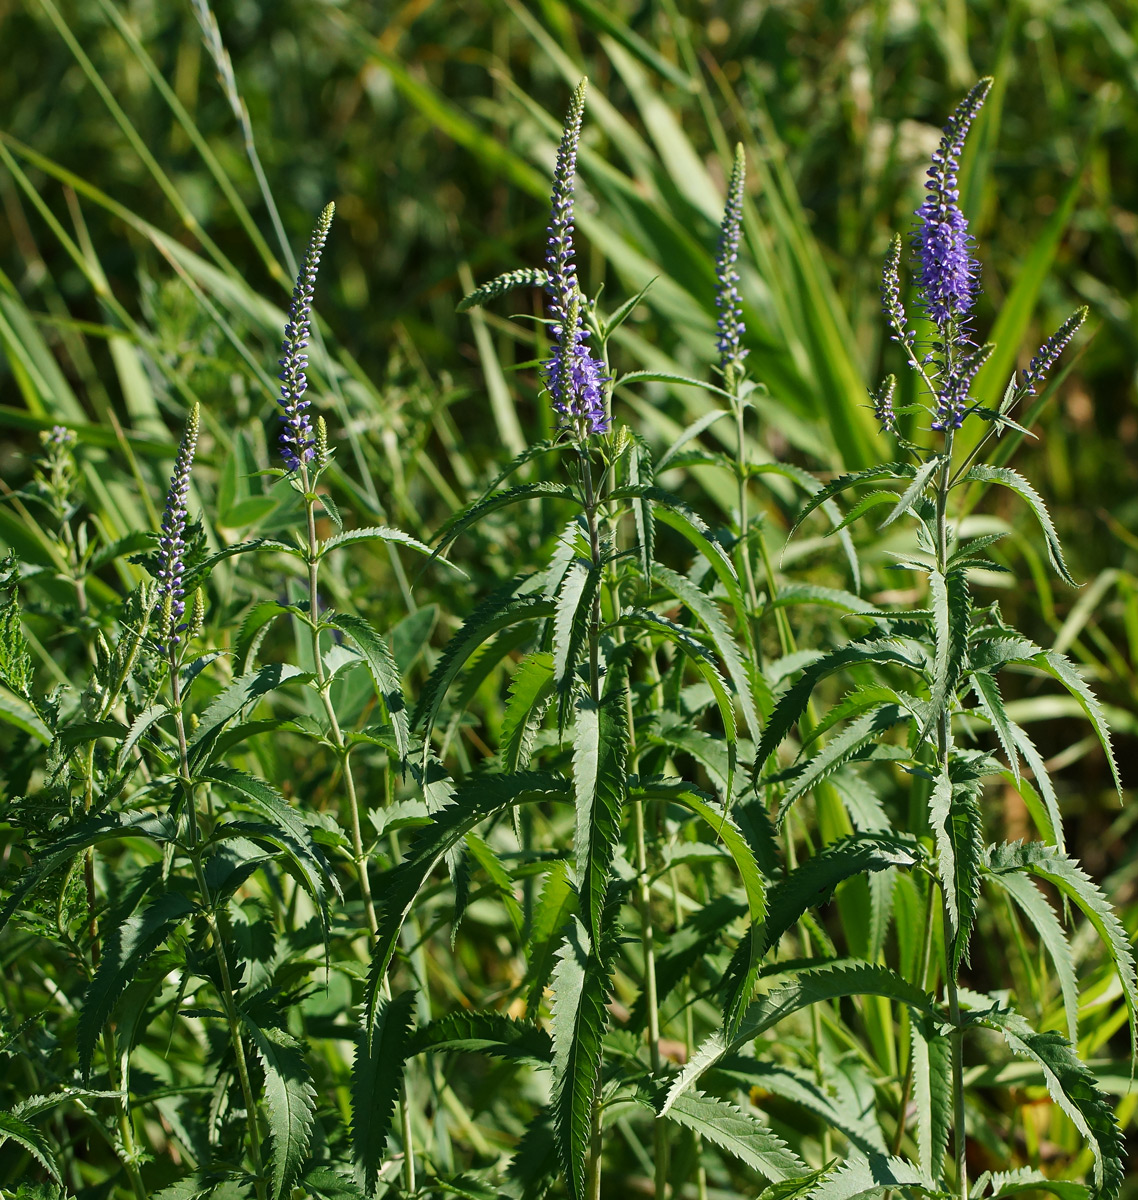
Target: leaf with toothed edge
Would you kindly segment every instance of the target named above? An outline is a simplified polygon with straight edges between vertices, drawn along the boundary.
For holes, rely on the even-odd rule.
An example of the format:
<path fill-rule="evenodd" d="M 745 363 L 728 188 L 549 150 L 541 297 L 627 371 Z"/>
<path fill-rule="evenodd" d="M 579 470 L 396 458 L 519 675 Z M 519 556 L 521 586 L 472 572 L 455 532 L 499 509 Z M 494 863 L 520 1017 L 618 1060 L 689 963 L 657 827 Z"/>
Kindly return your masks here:
<path fill-rule="evenodd" d="M 48 1141 L 40 1131 L 19 1116 L 0 1110 L 0 1146 L 9 1139 L 23 1148 L 47 1171 L 53 1180 L 61 1183 L 61 1178 L 52 1149 Z"/>
<path fill-rule="evenodd" d="M 1103 892 L 1076 862 L 1054 847 L 1036 842 L 1017 842 L 998 845 L 990 849 L 986 864 L 987 871 L 993 875 L 1019 871 L 1047 882 L 1078 907 L 1095 929 L 1110 957 L 1120 982 L 1129 1017 L 1132 1053 L 1135 1054 L 1138 1016 L 1138 982 L 1129 936 Z"/>
<path fill-rule="evenodd" d="M 552 692 L 554 675 L 552 655 L 547 652 L 535 651 L 522 659 L 510 680 L 500 734 L 500 753 L 503 769 L 510 772 L 528 767 L 529 749 L 535 714 L 541 711 L 544 703 Z"/>
<path fill-rule="evenodd" d="M 1116 1121 L 1112 1102 L 1098 1089 L 1093 1072 L 1081 1062 L 1062 1034 L 1055 1031 L 1037 1033 L 1018 1013 L 994 1006 L 988 1009 L 962 1014 L 969 1025 L 986 1027 L 1001 1033 L 1012 1051 L 1031 1060 L 1042 1070 L 1047 1089 L 1055 1103 L 1071 1120 L 1090 1145 L 1094 1158 L 1094 1177 L 1097 1195 L 1103 1200 L 1117 1200 L 1124 1180 L 1126 1157 L 1125 1143 Z"/>
<path fill-rule="evenodd" d="M 280 1029 L 259 1025 L 245 1012 L 242 1019 L 248 1030 L 264 1072 L 265 1107 L 272 1144 L 271 1176 L 273 1197 L 277 1200 L 290 1196 L 292 1185 L 308 1152 L 313 1125 L 316 1093 L 304 1057 L 302 1045 L 290 1034 Z"/>
<path fill-rule="evenodd" d="M 380 1167 L 386 1154 L 387 1135 L 402 1082 L 406 1057 L 408 1052 L 415 999 L 414 991 L 406 991 L 391 999 L 381 996 L 369 1015 L 365 1010 L 363 1024 L 358 1035 L 356 1056 L 352 1071 L 352 1153 L 357 1179 L 370 1196 L 374 1190 Z"/>
<path fill-rule="evenodd" d="M 912 1187 L 937 1194 L 940 1190 L 926 1174 L 903 1159 L 874 1154 L 862 1159 L 851 1160 L 826 1177 L 808 1193 L 809 1200 L 858 1200 L 862 1197 L 875 1196 L 904 1187 Z"/>
<path fill-rule="evenodd" d="M 692 1131 L 728 1154 L 751 1167 L 773 1182 L 785 1182 L 802 1176 L 807 1170 L 806 1165 L 769 1126 L 726 1100 L 692 1091 L 678 1098 L 668 1112 L 667 1119 Z"/>
<path fill-rule="evenodd" d="M 626 765 L 629 732 L 626 713 L 627 691 L 622 670 L 606 679 L 605 693 L 599 703 L 584 697 L 578 702 L 573 731 L 573 770 L 576 817 L 575 832 L 576 870 L 582 915 L 594 944 L 601 940 L 601 919 L 627 790 Z"/>
<path fill-rule="evenodd" d="M 866 963 L 853 963 L 802 970 L 792 982 L 752 1002 L 735 1032 L 717 1031 L 704 1041 L 674 1079 L 660 1112 L 663 1116 L 679 1096 L 688 1091 L 702 1075 L 728 1054 L 736 1052 L 787 1017 L 815 1003 L 856 995 L 877 995 L 908 1006 L 939 1021 L 944 1019 L 939 1007 L 925 992 L 888 967 Z"/>
<path fill-rule="evenodd" d="M 590 941 L 587 929 L 575 916 L 570 920 L 553 975 L 553 1116 L 556 1142 L 570 1196 L 575 1200 L 585 1200 L 585 1164 L 591 1138 L 594 1099 L 599 1082 L 602 1058 L 602 1037 L 607 1024 L 608 970 Z"/>
<path fill-rule="evenodd" d="M 395 659 L 387 639 L 376 632 L 367 620 L 355 614 L 333 613 L 325 617 L 329 622 L 346 633 L 362 652 L 376 689 L 393 727 L 396 744 L 401 760 L 406 761 L 409 754 L 411 737 L 406 700 Z"/>

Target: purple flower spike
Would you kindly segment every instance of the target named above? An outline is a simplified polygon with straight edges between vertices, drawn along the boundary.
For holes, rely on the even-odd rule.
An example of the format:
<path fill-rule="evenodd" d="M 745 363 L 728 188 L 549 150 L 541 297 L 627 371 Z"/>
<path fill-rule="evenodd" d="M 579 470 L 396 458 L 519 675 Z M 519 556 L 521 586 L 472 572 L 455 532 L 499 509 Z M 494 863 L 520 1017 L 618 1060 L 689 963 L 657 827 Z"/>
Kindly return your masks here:
<path fill-rule="evenodd" d="M 158 633 L 158 639 L 164 652 L 172 651 L 179 642 L 179 634 L 186 627 L 180 622 L 185 610 L 184 596 L 185 544 L 184 536 L 187 517 L 190 475 L 199 433 L 199 406 L 195 404 L 190 413 L 180 445 L 169 487 L 159 541 L 158 594 L 162 613 Z"/>
<path fill-rule="evenodd" d="M 552 398 L 554 409 L 567 425 L 577 424 L 586 433 L 605 433 L 609 426 L 604 400 L 605 364 L 590 354 L 586 343 L 589 335 L 580 314 L 585 304 L 579 294 L 573 244 L 574 191 L 577 152 L 588 80 L 582 79 L 573 94 L 557 156 L 551 200 L 551 212 L 547 241 L 548 291 L 551 297 L 550 312 L 560 323 L 553 327 L 554 345 L 544 368 L 544 380 Z"/>
<path fill-rule="evenodd" d="M 306 256 L 293 292 L 280 361 L 281 398 L 278 402 L 283 410 L 280 417 L 283 426 L 279 440 L 282 458 L 289 472 L 294 472 L 315 457 L 315 443 L 313 429 L 307 411 L 310 402 L 304 398 L 307 387 L 307 349 L 311 328 L 311 310 L 318 267 L 334 213 L 334 205 L 330 202 L 322 212 L 312 235 Z"/>
<path fill-rule="evenodd" d="M 1023 383 L 1028 395 L 1035 395 L 1036 385 L 1042 382 L 1084 321 L 1089 310 L 1084 306 L 1078 309 L 1060 327 L 1056 332 L 1047 339 L 1030 362 L 1028 369 L 1023 372 Z"/>
<path fill-rule="evenodd" d="M 882 308 L 892 332 L 892 339 L 906 345 L 911 345 L 916 336 L 915 331 L 906 329 L 907 320 L 901 297 L 900 274 L 900 262 L 902 247 L 901 236 L 894 234 L 885 258 L 881 288 Z"/>
<path fill-rule="evenodd" d="M 894 405 L 894 399 L 896 384 L 896 377 L 891 374 L 885 378 L 877 391 L 872 394 L 872 406 L 874 415 L 885 433 L 895 434 L 897 430 L 897 421 Z"/>
<path fill-rule="evenodd" d="M 948 123 L 927 175 L 926 198 L 916 214 L 921 222 L 913 240 L 919 263 L 919 289 L 927 316 L 943 329 L 951 321 L 966 317 L 974 303 L 979 266 L 972 254 L 973 243 L 968 231 L 967 221 L 959 207 L 958 174 L 960 157 L 966 136 L 991 87 L 992 78 L 979 80 L 960 104 Z"/>
<path fill-rule="evenodd" d="M 746 167 L 742 145 L 737 145 L 734 163 L 728 186 L 726 203 L 721 225 L 716 263 L 716 306 L 719 311 L 717 348 L 720 356 L 720 365 L 725 377 L 729 378 L 742 371 L 742 362 L 747 353 L 741 344 L 745 331 L 741 297 L 738 290 L 739 276 L 735 266 L 737 260 L 741 234 Z"/>

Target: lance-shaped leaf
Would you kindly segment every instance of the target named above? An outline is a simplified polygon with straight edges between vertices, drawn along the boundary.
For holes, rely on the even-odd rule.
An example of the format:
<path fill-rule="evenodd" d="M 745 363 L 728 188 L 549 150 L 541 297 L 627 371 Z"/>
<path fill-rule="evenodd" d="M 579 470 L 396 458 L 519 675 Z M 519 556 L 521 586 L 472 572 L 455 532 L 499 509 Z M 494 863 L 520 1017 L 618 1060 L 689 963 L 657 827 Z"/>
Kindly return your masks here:
<path fill-rule="evenodd" d="M 428 555 L 432 553 L 430 548 L 412 536 L 400 530 L 384 526 L 373 526 L 346 531 L 335 534 L 324 541 L 319 548 L 319 557 L 323 558 L 330 550 L 360 542 L 377 540 L 382 542 L 406 545 L 422 554 Z M 459 570 L 453 564 L 447 563 L 454 569 Z"/>
<path fill-rule="evenodd" d="M 842 964 L 802 970 L 791 983 L 759 998 L 750 1005 L 737 1029 L 730 1035 L 721 1030 L 707 1038 L 676 1077 L 660 1111 L 665 1115 L 677 1098 L 692 1088 L 701 1076 L 729 1054 L 735 1053 L 787 1017 L 815 1003 L 856 995 L 877 995 L 905 1005 L 941 1021 L 944 1016 L 925 991 L 887 967 L 866 963 L 851 964 Z"/>
<path fill-rule="evenodd" d="M 399 672 L 387 639 L 376 632 L 367 620 L 355 614 L 333 613 L 327 618 L 332 624 L 346 633 L 362 652 L 376 689 L 391 722 L 400 758 L 406 760 L 410 750 L 410 731 L 407 707 Z"/>
<path fill-rule="evenodd" d="M 468 659 L 491 635 L 508 626 L 522 621 L 547 618 L 554 615 L 554 602 L 538 595 L 514 595 L 522 580 L 513 581 L 489 597 L 474 610 L 448 644 L 435 666 L 421 694 L 411 722 L 412 728 L 423 728 L 429 734 L 447 690 Z"/>
<path fill-rule="evenodd" d="M 929 573 L 935 645 L 935 653 L 927 719 L 921 733 L 922 740 L 941 713 L 951 705 L 951 697 L 958 681 L 966 658 L 971 610 L 971 597 L 964 572 L 960 570 L 952 571 L 946 577 L 934 568 Z"/>
<path fill-rule="evenodd" d="M 352 1155 L 358 1181 L 369 1195 L 374 1192 L 380 1167 L 385 1156 L 388 1131 L 402 1082 L 409 1045 L 415 998 L 414 991 L 406 991 L 391 999 L 382 995 L 369 1013 L 365 1011 L 363 1025 L 358 1036 L 356 1056 L 352 1071 Z"/>
<path fill-rule="evenodd" d="M 914 1013 L 910 1017 L 910 1049 L 913 1065 L 913 1097 L 917 1113 L 917 1143 L 919 1164 L 925 1176 L 941 1183 L 952 1117 L 951 1062 L 951 1046 L 944 1028 L 926 1016 Z"/>
<path fill-rule="evenodd" d="M 1041 496 L 1024 477 L 1011 468 L 978 464 L 971 467 L 961 479 L 960 483 L 975 482 L 991 482 L 1000 484 L 1011 489 L 1028 503 L 1044 534 L 1049 560 L 1056 573 L 1073 588 L 1078 586 L 1067 568 L 1057 531 Z"/>
<path fill-rule="evenodd" d="M 863 641 L 848 645 L 814 660 L 807 665 L 800 679 L 794 683 L 778 701 L 766 724 L 756 751 L 755 768 L 756 774 L 760 773 L 783 740 L 806 710 L 815 686 L 823 678 L 839 670 L 865 663 L 892 663 L 920 671 L 921 665 L 895 644 Z"/>
<path fill-rule="evenodd" d="M 81 851 L 105 841 L 134 837 L 141 837 L 163 844 L 175 842 L 177 833 L 174 821 L 167 815 L 158 816 L 148 813 L 105 813 L 79 822 L 69 830 L 60 829 L 51 845 L 38 854 L 13 888 L 0 913 L 0 931 L 4 928 L 28 894 L 54 871 L 61 867 Z"/>
<path fill-rule="evenodd" d="M 912 1187 L 931 1192 L 939 1192 L 936 1186 L 926 1174 L 903 1159 L 874 1154 L 862 1159 L 851 1160 L 824 1179 L 808 1193 L 809 1200 L 858 1200 L 862 1197 L 876 1196 L 905 1187 Z"/>
<path fill-rule="evenodd" d="M 441 528 L 435 536 L 439 543 L 434 553 L 437 557 L 444 548 L 465 530 L 492 512 L 512 504 L 545 496 L 553 496 L 572 501 L 580 507 L 580 501 L 573 490 L 568 485 L 540 482 L 506 489 L 479 499 L 452 516 Z"/>
<path fill-rule="evenodd" d="M 918 841 L 908 836 L 866 832 L 857 833 L 826 845 L 819 853 L 808 858 L 771 888 L 767 896 L 767 915 L 764 951 L 776 945 L 779 939 L 808 909 L 826 904 L 840 882 L 863 873 L 882 871 L 894 866 L 913 866 L 921 853 Z"/>
<path fill-rule="evenodd" d="M 995 677 L 985 672 L 976 672 L 970 679 L 972 690 L 977 699 L 979 709 L 990 723 L 1007 758 L 1016 786 L 1020 786 L 1021 781 L 1017 740 L 1012 729 L 1012 723 L 1007 714 L 1002 695 Z"/>
<path fill-rule="evenodd" d="M 751 679 L 735 640 L 721 611 L 709 596 L 685 577 L 662 565 L 657 565 L 653 572 L 655 578 L 692 611 L 706 628 L 736 690 L 745 721 L 753 739 L 758 737 L 761 728 L 752 692 Z M 770 697 L 765 682 L 760 681 L 769 708 Z"/>
<path fill-rule="evenodd" d="M 1092 1200 L 1093 1193 L 1091 1188 L 1075 1181 L 1049 1178 L 1028 1166 L 1013 1171 L 996 1173 L 985 1172 L 976 1179 L 971 1190 L 971 1200 L 999 1200 L 1024 1193 L 1042 1193 L 1054 1195 L 1061 1200 Z"/>
<path fill-rule="evenodd" d="M 565 927 L 570 915 L 577 911 L 578 897 L 571 877 L 572 873 L 566 859 L 554 863 L 548 873 L 533 913 L 529 939 L 526 947 L 529 987 L 526 1003 L 527 1016 L 536 1017 L 555 962 L 561 932 Z"/>
<path fill-rule="evenodd" d="M 1014 722 L 1009 722 L 1009 730 L 1015 745 L 1035 777 L 1035 789 L 1031 788 L 1021 773 L 1018 786 L 1020 793 L 1045 841 L 1056 846 L 1060 852 L 1065 852 L 1065 841 L 1063 824 L 1057 796 L 1043 757 L 1026 731 Z"/>
<path fill-rule="evenodd" d="M 942 771 L 934 784 L 929 802 L 929 820 L 939 856 L 939 876 L 949 920 L 953 971 L 967 957 L 969 940 L 976 915 L 984 848 L 979 806 L 970 782 L 957 783 L 949 773 Z"/>
<path fill-rule="evenodd" d="M 507 776 L 493 775 L 475 776 L 456 788 L 449 803 L 434 813 L 430 824 L 420 829 L 402 861 L 386 874 L 378 931 L 366 993 L 365 1010 L 372 1021 L 382 993 L 382 984 L 395 949 L 405 917 L 421 888 L 449 850 L 456 845 L 484 819 L 522 804 L 566 800 L 570 798 L 569 785 L 565 780 L 546 773 L 526 772 Z"/>
<path fill-rule="evenodd" d="M 1138 1013 L 1138 983 L 1128 934 L 1101 890 L 1079 865 L 1056 848 L 1037 842 L 1017 843 L 995 846 L 988 857 L 987 868 L 993 875 L 1020 871 L 1046 881 L 1081 909 L 1098 934 L 1113 964 L 1121 985 L 1130 1020 L 1132 1054 L 1135 1047 L 1135 1030 Z"/>
<path fill-rule="evenodd" d="M 575 558 L 566 572 L 557 595 L 553 634 L 555 683 L 559 691 L 565 695 L 569 692 L 587 635 L 593 601 L 599 585 L 599 571 L 590 562 Z"/>
<path fill-rule="evenodd" d="M 987 870 L 986 877 L 1003 889 L 1023 912 L 1051 957 L 1060 986 L 1067 1023 L 1068 1036 L 1073 1045 L 1078 1042 L 1078 1012 L 1079 992 L 1074 957 L 1060 920 L 1048 900 L 1032 880 L 1017 870 L 995 871 Z"/>
<path fill-rule="evenodd" d="M 570 920 L 553 975 L 553 1111 L 556 1140 L 568 1190 L 573 1200 L 585 1200 L 585 1168 L 592 1128 L 594 1100 L 600 1076 L 603 1034 L 607 1023 L 608 971 L 591 942 L 586 927 L 575 917 Z"/>
<path fill-rule="evenodd" d="M 910 510 L 920 498 L 936 470 L 944 465 L 944 458 L 939 454 L 928 460 L 917 470 L 910 483 L 879 527 L 883 530 Z"/>
<path fill-rule="evenodd" d="M 964 1015 L 968 1023 L 998 1030 L 1014 1052 L 1033 1061 L 1042 1071 L 1047 1088 L 1056 1105 L 1067 1115 L 1090 1145 L 1094 1158 L 1094 1177 L 1097 1195 L 1103 1200 L 1117 1200 L 1125 1175 L 1126 1149 L 1110 1101 L 1098 1088 L 1093 1072 L 1081 1062 L 1062 1034 L 1054 1031 L 1039 1034 L 1017 1013 L 994 1007 Z"/>
<path fill-rule="evenodd" d="M 188 743 L 191 763 L 195 763 L 207 754 L 214 740 L 225 724 L 246 706 L 287 683 L 307 679 L 308 675 L 295 666 L 281 663 L 272 663 L 239 677 L 214 698 L 201 715 Z"/>
<path fill-rule="evenodd" d="M 772 1182 L 780 1182 L 798 1178 L 806 1173 L 807 1166 L 770 1127 L 726 1100 L 692 1091 L 680 1096 L 668 1111 L 667 1119 L 696 1133 L 728 1154 L 756 1170 Z"/>
<path fill-rule="evenodd" d="M 134 913 L 122 921 L 112 924 L 105 938 L 98 968 L 87 990 L 75 1038 L 83 1077 L 89 1076 L 94 1049 L 119 997 L 147 959 L 194 910 L 194 904 L 180 892 L 168 891 L 161 895 L 141 913 Z"/>
<path fill-rule="evenodd" d="M 307 1155 L 312 1131 L 316 1093 L 305 1061 L 302 1043 L 282 1029 L 259 1025 L 245 1012 L 242 1017 L 264 1071 L 265 1105 L 272 1148 L 271 1169 L 272 1192 L 275 1200 L 290 1196 L 292 1187 Z"/>
<path fill-rule="evenodd" d="M 546 1065 L 551 1062 L 553 1054 L 552 1043 L 547 1032 L 531 1022 L 516 1020 L 496 1011 L 458 1011 L 432 1021 L 418 1030 L 411 1039 L 408 1050 L 411 1055 L 426 1051 L 441 1052 L 481 1053 L 511 1061 Z"/>
<path fill-rule="evenodd" d="M 462 298 L 456 307 L 457 312 L 465 312 L 471 308 L 480 307 L 492 300 L 518 288 L 545 288 L 548 283 L 548 273 L 542 268 L 520 268 L 506 272 L 479 286 Z"/>
<path fill-rule="evenodd" d="M 858 484 L 879 481 L 885 479 L 912 479 L 917 470 L 912 464 L 901 462 L 894 462 L 839 476 L 813 494 L 798 515 L 792 528 L 790 536 L 794 534 L 803 521 L 808 515 L 833 497 Z"/>
<path fill-rule="evenodd" d="M 809 759 L 792 781 L 780 801 L 776 816 L 776 827 L 781 828 L 787 813 L 796 800 L 836 771 L 869 744 L 879 742 L 882 734 L 893 726 L 908 720 L 908 714 L 896 704 L 883 704 L 865 713 L 825 744 L 819 752 Z"/>
<path fill-rule="evenodd" d="M 599 945 L 601 938 L 601 920 L 627 788 L 626 765 L 629 734 L 626 709 L 627 687 L 622 677 L 609 678 L 604 696 L 599 704 L 586 697 L 579 701 L 575 718 L 573 767 L 576 816 L 575 839 L 576 868 L 582 915 L 594 943 Z"/>
<path fill-rule="evenodd" d="M 531 730 L 535 715 L 552 693 L 554 671 L 552 654 L 538 651 L 525 656 L 511 677 L 499 740 L 502 766 L 507 773 L 528 767 Z"/>
<path fill-rule="evenodd" d="M 0 1111 L 0 1147 L 7 1140 L 12 1140 L 33 1156 L 56 1182 L 61 1183 L 61 1178 L 52 1148 L 46 1137 L 36 1128 L 20 1117 L 10 1112 Z"/>
<path fill-rule="evenodd" d="M 633 502 L 633 512 L 636 530 L 640 567 L 645 581 L 651 582 L 654 568 L 655 528 L 651 502 L 642 498 Z M 655 474 L 650 447 L 638 438 L 633 444 L 630 451 L 628 477 L 632 486 L 653 486 Z"/>

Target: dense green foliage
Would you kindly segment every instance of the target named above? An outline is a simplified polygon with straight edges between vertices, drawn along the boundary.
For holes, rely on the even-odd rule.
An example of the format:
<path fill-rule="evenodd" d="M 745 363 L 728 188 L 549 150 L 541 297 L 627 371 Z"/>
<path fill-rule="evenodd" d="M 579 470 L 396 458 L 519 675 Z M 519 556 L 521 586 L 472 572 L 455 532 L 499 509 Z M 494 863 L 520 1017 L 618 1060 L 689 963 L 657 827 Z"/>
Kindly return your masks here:
<path fill-rule="evenodd" d="M 0 794 L 0 1190 L 25 1197 L 724 1196 L 1128 1194 L 1136 1013 L 1129 831 L 1138 636 L 1131 299 L 1135 273 L 1133 41 L 1108 6 L 791 6 L 715 13 L 674 4 L 405 5 L 380 29 L 373 5 L 207 7 L 28 0 L 0 14 L 6 123 L 0 138 L 0 457 Z M 922 395 L 879 315 L 880 264 L 893 229 L 908 230 L 940 124 L 982 72 L 996 79 L 965 156 L 960 198 L 986 260 L 977 326 L 996 347 L 975 382 L 978 411 L 957 435 L 930 434 Z M 592 78 L 578 165 L 578 307 L 609 376 L 612 431 L 558 430 L 539 368 L 553 338 L 541 292 L 552 159 L 571 88 Z M 317 445 L 297 471 L 280 470 L 275 369 L 299 247 L 327 198 L 338 208 L 317 288 L 309 386 Z M 740 266 L 746 371 L 716 366 L 715 240 L 736 140 L 748 172 Z M 160 600 L 162 504 L 186 419 L 185 615 Z M 1084 301 L 1091 319 L 1036 398 L 1004 388 L 1045 336 Z M 869 390 L 897 372 L 898 440 L 878 433 Z"/>

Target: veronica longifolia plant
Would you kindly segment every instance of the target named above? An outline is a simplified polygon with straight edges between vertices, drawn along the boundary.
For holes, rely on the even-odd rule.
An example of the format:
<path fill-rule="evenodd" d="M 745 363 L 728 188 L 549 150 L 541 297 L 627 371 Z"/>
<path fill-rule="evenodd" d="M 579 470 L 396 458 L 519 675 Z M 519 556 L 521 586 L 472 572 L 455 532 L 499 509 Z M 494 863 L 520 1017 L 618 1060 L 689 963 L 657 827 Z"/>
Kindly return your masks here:
<path fill-rule="evenodd" d="M 1071 692 L 1090 720 L 1118 784 L 1109 733 L 1094 695 L 1069 659 L 1016 633 L 1002 621 L 997 604 L 978 605 L 973 593 L 972 571 L 1000 567 L 991 556 L 999 533 L 966 538 L 953 504 L 968 490 L 1002 485 L 1026 501 L 1042 527 L 1052 567 L 1073 584 L 1053 524 L 1039 495 L 1016 470 L 977 461 L 992 435 L 1013 425 L 1010 410 L 1041 382 L 1084 319 L 1080 309 L 1045 343 L 1021 377 L 1013 376 L 998 411 L 985 408 L 971 396 L 977 373 L 993 347 L 972 340 L 980 268 L 958 196 L 959 154 L 992 81 L 982 80 L 953 113 L 934 156 L 913 242 L 917 302 L 927 324 L 911 327 L 901 299 L 902 240 L 894 237 L 886 257 L 882 289 L 884 317 L 916 376 L 923 403 L 898 411 L 892 375 L 873 396 L 873 408 L 884 432 L 893 437 L 909 458 L 838 478 L 814 495 L 799 520 L 821 503 L 863 483 L 891 484 L 896 490 L 875 492 L 850 511 L 850 522 L 887 505 L 883 529 L 907 517 L 915 525 L 916 541 L 897 566 L 925 578 L 928 600 L 916 611 L 872 612 L 870 633 L 814 661 L 777 703 L 759 742 L 756 768 L 770 773 L 777 748 L 796 723 L 808 735 L 807 705 L 817 681 L 853 665 L 870 669 L 876 679 L 849 692 L 823 724 L 841 730 L 810 748 L 806 737 L 799 761 L 775 788 L 779 823 L 799 799 L 859 764 L 889 758 L 909 775 L 927 813 L 918 838 L 881 834 L 861 817 L 859 833 L 827 848 L 805 867 L 807 878 L 837 879 L 864 870 L 867 854 L 878 871 L 900 854 L 920 876 L 924 897 L 922 949 L 911 980 L 877 967 L 851 972 L 847 988 L 889 996 L 907 1012 L 911 1039 L 891 1150 L 914 1147 L 914 1158 L 848 1165 L 816 1195 L 844 1194 L 853 1183 L 952 1190 L 962 1199 L 986 1193 L 988 1176 L 971 1189 L 968 1174 L 964 1069 L 966 1043 L 988 1028 L 1040 1069 L 1056 1104 L 1073 1120 L 1092 1150 L 1096 1189 L 1105 1197 L 1118 1195 L 1124 1152 L 1111 1107 L 1077 1054 L 1078 990 L 1066 937 L 1034 882 L 1050 884 L 1095 927 L 1117 972 L 1133 1034 L 1138 995 L 1128 938 L 1099 891 L 1064 849 L 1062 818 L 1043 755 L 1002 699 L 1000 677 L 1009 667 L 1051 677 Z M 971 994 L 965 1004 L 959 983 L 985 885 L 1005 894 L 1038 926 L 1062 984 L 1068 1041 L 1055 1031 L 1038 1032 L 1003 1000 Z M 988 843 L 981 801 L 986 781 L 1001 779 L 1018 788 L 1035 820 L 1039 841 Z M 900 435 L 900 417 L 926 414 L 932 444 Z M 968 453 L 956 453 L 966 423 L 982 424 Z M 722 1046 L 686 1075 L 693 1081 L 726 1047 Z M 912 1137 L 908 1125 L 915 1088 L 920 1088 Z M 940 974 L 942 989 L 928 987 Z"/>

